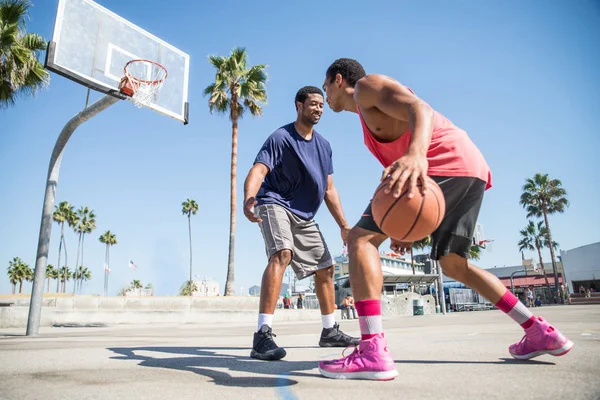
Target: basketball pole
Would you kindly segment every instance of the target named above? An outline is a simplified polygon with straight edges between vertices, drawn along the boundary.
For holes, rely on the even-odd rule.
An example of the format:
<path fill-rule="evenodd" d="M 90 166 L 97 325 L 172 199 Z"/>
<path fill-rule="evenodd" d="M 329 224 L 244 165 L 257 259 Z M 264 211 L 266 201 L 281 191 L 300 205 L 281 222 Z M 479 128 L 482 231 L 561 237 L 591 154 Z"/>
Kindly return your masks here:
<path fill-rule="evenodd" d="M 49 166 L 41 222 L 33 281 L 32 294 L 30 302 L 26 336 L 37 336 L 39 332 L 44 287 L 52 223 L 52 217 L 58 180 L 60 165 L 65 146 L 75 130 L 83 123 L 120 100 L 119 98 L 110 95 L 106 95 L 74 116 L 63 128 L 57 140 L 52 153 Z M 58 292 L 54 302 L 57 306 L 58 298 Z"/>
<path fill-rule="evenodd" d="M 441 267 L 439 261 L 435 261 L 436 268 L 438 276 L 438 280 L 437 280 L 439 288 L 437 292 L 441 291 L 440 300 L 442 315 L 446 315 L 446 310 L 445 293 L 443 285 L 443 279 Z"/>

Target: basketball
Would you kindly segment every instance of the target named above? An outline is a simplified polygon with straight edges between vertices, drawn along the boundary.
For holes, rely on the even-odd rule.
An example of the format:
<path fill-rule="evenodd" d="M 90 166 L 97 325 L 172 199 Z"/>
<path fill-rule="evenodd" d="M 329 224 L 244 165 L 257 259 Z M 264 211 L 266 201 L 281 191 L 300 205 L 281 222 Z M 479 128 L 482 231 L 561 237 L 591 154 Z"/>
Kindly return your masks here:
<path fill-rule="evenodd" d="M 435 231 L 443 220 L 445 213 L 445 202 L 443 193 L 435 181 L 427 176 L 427 193 L 423 196 L 420 191 L 421 183 L 417 185 L 419 189 L 414 191 L 413 199 L 408 198 L 407 183 L 398 199 L 393 197 L 392 192 L 386 194 L 384 190 L 384 183 L 380 184 L 373 197 L 372 204 L 372 212 L 375 223 L 388 236 L 394 239 L 405 242 L 412 242 L 423 239 Z"/>

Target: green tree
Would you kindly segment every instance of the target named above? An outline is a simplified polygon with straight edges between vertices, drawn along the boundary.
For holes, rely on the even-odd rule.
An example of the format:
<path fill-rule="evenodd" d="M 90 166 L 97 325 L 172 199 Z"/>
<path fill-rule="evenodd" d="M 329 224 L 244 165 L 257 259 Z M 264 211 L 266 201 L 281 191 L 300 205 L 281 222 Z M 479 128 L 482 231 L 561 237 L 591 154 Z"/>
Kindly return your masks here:
<path fill-rule="evenodd" d="M 188 219 L 189 236 L 190 252 L 190 262 L 189 281 L 192 282 L 192 246 L 191 223 L 191 216 L 196 214 L 199 208 L 196 201 L 188 198 L 182 204 L 182 214 L 187 215 Z"/>
<path fill-rule="evenodd" d="M 198 287 L 196 282 L 194 281 L 186 281 L 181 287 L 179 293 L 180 296 L 191 296 L 193 292 L 194 292 L 198 291 Z"/>
<path fill-rule="evenodd" d="M 104 291 L 104 295 L 107 296 L 108 292 L 108 278 L 110 271 L 110 247 L 117 244 L 117 240 L 116 235 L 108 230 L 98 238 L 100 242 L 106 245 L 105 252 L 105 260 Z"/>
<path fill-rule="evenodd" d="M 562 186 L 562 182 L 557 179 L 550 179 L 548 174 L 536 173 L 533 178 L 527 178 L 522 190 L 520 201 L 521 206 L 526 209 L 528 218 L 535 217 L 539 218 L 543 217 L 546 230 L 547 243 L 555 243 L 552 239 L 548 216 L 557 213 L 563 213 L 569 205 L 566 191 Z M 558 282 L 558 277 L 554 246 L 549 246 L 554 277 L 555 289 L 556 294 L 564 301 L 564 297 Z"/>
<path fill-rule="evenodd" d="M 59 279 L 61 284 L 61 288 L 62 292 L 64 292 L 66 287 L 67 282 L 73 277 L 73 273 L 67 264 L 59 269 Z"/>
<path fill-rule="evenodd" d="M 469 252 L 468 259 L 477 261 L 478 260 L 480 259 L 481 255 L 481 247 L 480 247 L 476 245 L 472 245 L 469 250 Z"/>
<path fill-rule="evenodd" d="M 91 279 L 91 272 L 88 268 L 81 265 L 75 270 L 75 271 L 73 275 L 77 282 L 76 288 L 76 292 L 78 290 L 80 294 L 82 290 L 83 282 L 88 281 Z"/>
<path fill-rule="evenodd" d="M 16 98 L 32 95 L 49 83 L 49 74 L 38 60 L 41 51 L 45 50 L 47 45 L 45 40 L 39 35 L 32 33 L 26 33 L 26 20 L 29 16 L 28 11 L 32 4 L 27 0 L 0 0 L 0 108 L 4 109 L 15 104 Z"/>
<path fill-rule="evenodd" d="M 267 97 L 266 86 L 267 76 L 265 71 L 267 66 L 261 64 L 250 67 L 247 66 L 247 54 L 244 47 L 236 47 L 231 51 L 230 55 L 226 57 L 214 55 L 209 55 L 209 61 L 216 70 L 215 81 L 204 90 L 204 95 L 209 97 L 209 109 L 211 113 L 227 114 L 232 124 L 231 180 L 230 185 L 230 219 L 228 265 L 224 295 L 235 295 L 234 280 L 234 252 L 235 248 L 236 208 L 237 147 L 238 141 L 238 121 L 248 110 L 252 116 L 262 116 L 262 104 L 266 103 Z"/>
<path fill-rule="evenodd" d="M 20 263 L 23 261 L 18 257 L 14 257 L 12 261 L 9 261 L 9 266 L 7 272 L 8 277 L 10 282 L 12 286 L 12 294 L 14 295 L 16 291 L 16 286 L 19 281 L 20 274 L 21 274 L 19 269 L 21 268 Z"/>
<path fill-rule="evenodd" d="M 143 287 L 143 285 L 140 280 L 132 280 L 131 284 L 130 282 L 130 287 L 133 289 L 142 289 Z"/>
<path fill-rule="evenodd" d="M 51 264 L 48 264 L 46 268 L 47 289 L 48 294 L 50 291 L 50 280 L 52 279 L 56 279 L 58 278 L 57 271 Z"/>

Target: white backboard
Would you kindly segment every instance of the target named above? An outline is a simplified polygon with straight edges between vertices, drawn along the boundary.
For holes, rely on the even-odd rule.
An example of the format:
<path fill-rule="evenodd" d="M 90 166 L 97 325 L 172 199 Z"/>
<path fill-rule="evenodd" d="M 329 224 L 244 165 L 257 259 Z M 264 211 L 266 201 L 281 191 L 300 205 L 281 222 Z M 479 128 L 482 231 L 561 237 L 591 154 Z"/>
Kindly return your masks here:
<path fill-rule="evenodd" d="M 124 75 L 124 65 L 132 59 L 145 59 L 154 61 L 167 68 L 168 76 L 159 92 L 148 107 L 185 123 L 188 122 L 188 95 L 189 55 L 185 53 L 94 2 L 90 0 L 59 0 L 53 37 L 48 49 L 46 63 L 48 69 L 95 90 L 122 98 L 118 88 L 120 80 Z"/>

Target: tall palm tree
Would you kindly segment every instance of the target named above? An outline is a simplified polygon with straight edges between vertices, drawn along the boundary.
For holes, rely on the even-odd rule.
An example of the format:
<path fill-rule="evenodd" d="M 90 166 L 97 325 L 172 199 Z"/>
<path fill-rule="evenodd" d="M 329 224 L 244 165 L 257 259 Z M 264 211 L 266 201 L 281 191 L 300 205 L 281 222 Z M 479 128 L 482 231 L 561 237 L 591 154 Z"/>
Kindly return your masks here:
<path fill-rule="evenodd" d="M 25 30 L 29 7 L 33 4 L 28 0 L 0 0 L 0 109 L 14 105 L 17 97 L 32 95 L 38 90 L 46 86 L 49 81 L 49 74 L 38 60 L 39 53 L 46 49 L 46 41 L 39 35 L 32 33 L 27 34 Z"/>
<path fill-rule="evenodd" d="M 190 265 L 189 278 L 189 282 L 192 282 L 192 247 L 191 224 L 191 215 L 195 215 L 198 210 L 198 205 L 196 201 L 188 198 L 182 204 L 182 214 L 187 215 L 188 219 L 189 234 L 190 250 Z M 191 296 L 191 289 L 190 294 Z"/>
<path fill-rule="evenodd" d="M 546 230 L 546 235 L 548 243 L 555 243 L 552 239 L 548 218 L 548 214 L 563 213 L 569 205 L 566 191 L 562 186 L 562 182 L 557 179 L 550 179 L 547 174 L 536 173 L 533 178 L 527 178 L 525 184 L 522 188 L 523 192 L 520 199 L 520 204 L 526 209 L 528 218 L 535 217 L 539 218 L 543 216 Z M 554 246 L 549 246 L 550 250 L 553 269 L 555 289 L 556 294 L 564 301 L 564 297 L 558 282 L 557 268 L 554 250 Z"/>
<path fill-rule="evenodd" d="M 81 263 L 79 262 L 80 250 L 82 254 L 83 252 L 82 246 L 83 244 L 83 238 L 86 232 L 89 231 L 91 232 L 92 224 L 95 229 L 95 215 L 93 210 L 91 210 L 86 206 L 81 206 L 76 212 L 78 220 L 77 224 L 73 228 L 78 235 L 78 243 L 76 264 L 76 272 L 83 264 L 83 254 Z M 81 277 L 77 276 L 74 280 L 74 287 L 73 291 L 75 294 L 77 284 Z"/>
<path fill-rule="evenodd" d="M 19 269 L 22 261 L 19 257 L 14 257 L 12 261 L 9 261 L 9 266 L 7 270 L 7 275 L 8 273 L 9 280 L 12 286 L 12 294 L 14 295 L 16 291 L 16 286 L 19 281 L 19 277 L 20 273 Z"/>
<path fill-rule="evenodd" d="M 108 292 L 108 278 L 110 270 L 110 262 L 109 264 L 110 256 L 110 247 L 118 243 L 116 237 L 117 236 L 108 230 L 98 238 L 100 242 L 106 245 L 105 254 L 105 263 L 104 286 L 104 295 L 107 296 Z"/>
<path fill-rule="evenodd" d="M 519 251 L 529 250 L 530 251 L 537 250 L 540 264 L 545 281 L 546 286 L 550 289 L 550 285 L 547 276 L 545 272 L 541 249 L 544 247 L 544 242 L 545 228 L 542 221 L 538 221 L 537 226 L 532 220 L 528 220 L 528 224 L 524 229 L 520 230 L 521 239 L 518 243 L 518 247 Z"/>
<path fill-rule="evenodd" d="M 267 66 L 261 64 L 250 67 L 247 66 L 247 54 L 244 47 L 236 47 L 231 51 L 230 55 L 226 57 L 214 55 L 209 55 L 209 61 L 216 68 L 215 81 L 204 90 L 204 95 L 209 97 L 209 109 L 211 113 L 215 111 L 220 114 L 227 114 L 232 124 L 231 180 L 230 185 L 230 226 L 227 276 L 224 295 L 234 295 L 234 251 L 235 247 L 236 209 L 237 148 L 238 140 L 238 121 L 247 110 L 253 116 L 262 116 L 262 104 L 266 103 L 267 97 L 266 86 L 267 76 L 265 72 Z"/>
<path fill-rule="evenodd" d="M 68 259 L 66 244 L 64 233 L 64 226 L 65 222 L 72 227 L 76 225 L 77 221 L 77 216 L 74 211 L 74 207 L 66 201 L 62 201 L 56 206 L 53 215 L 53 220 L 58 223 L 61 227 L 61 235 L 59 245 L 59 251 L 57 268 L 62 272 L 60 261 L 61 253 L 64 246 L 65 258 L 65 265 L 67 265 Z M 59 286 L 60 278 L 57 282 L 57 293 L 60 291 Z M 63 281 L 67 281 L 65 277 L 63 277 Z"/>
<path fill-rule="evenodd" d="M 19 257 L 14 257 L 13 261 L 9 262 L 9 269 L 11 266 L 14 270 L 14 276 L 19 284 L 19 294 L 23 293 L 22 292 L 23 281 L 27 280 L 28 281 L 33 279 L 33 272 L 27 263 L 23 262 Z"/>
<path fill-rule="evenodd" d="M 48 294 L 50 291 L 50 280 L 52 279 L 56 279 L 57 277 L 57 272 L 55 268 L 50 264 L 48 264 L 46 268 L 47 289 Z"/>

